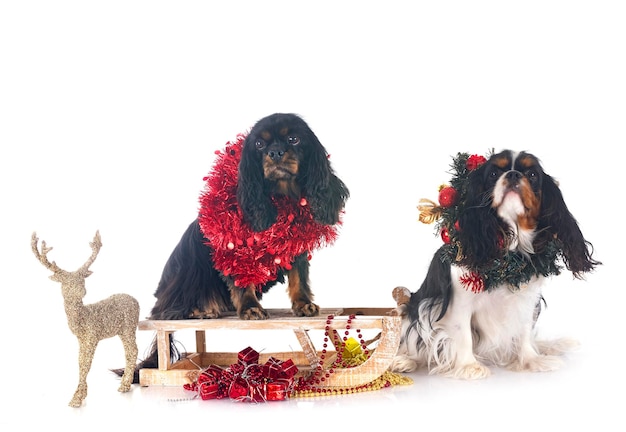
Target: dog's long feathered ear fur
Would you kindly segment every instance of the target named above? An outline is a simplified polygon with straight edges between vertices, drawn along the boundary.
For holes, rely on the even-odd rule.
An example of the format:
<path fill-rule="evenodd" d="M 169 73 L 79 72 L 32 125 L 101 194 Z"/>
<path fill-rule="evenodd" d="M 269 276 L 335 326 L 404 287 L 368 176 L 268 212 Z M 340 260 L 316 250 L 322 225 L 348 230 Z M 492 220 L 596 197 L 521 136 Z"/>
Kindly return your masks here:
<path fill-rule="evenodd" d="M 538 227 L 542 239 L 547 235 L 556 237 L 563 251 L 562 257 L 566 266 L 576 278 L 582 279 L 584 273 L 592 271 L 600 262 L 592 258 L 593 245 L 585 239 L 576 220 L 565 203 L 562 193 L 556 182 L 551 176 L 544 174 L 542 189 L 542 209 Z"/>
<path fill-rule="evenodd" d="M 502 223 L 497 216 L 496 212 L 491 206 L 492 200 L 491 191 L 484 186 L 484 177 L 487 164 L 483 165 L 471 173 L 468 179 L 467 200 L 465 204 L 465 210 L 459 219 L 460 230 L 457 235 L 461 246 L 463 258 L 461 263 L 470 267 L 481 265 L 488 260 L 494 259 L 502 253 L 498 240 L 502 238 L 505 232 L 502 227 Z"/>
<path fill-rule="evenodd" d="M 294 115 L 293 121 L 299 123 L 298 127 L 302 134 L 302 153 L 299 164 L 298 182 L 309 204 L 315 220 L 323 224 L 332 225 L 339 221 L 340 214 L 349 196 L 349 192 L 346 186 L 335 174 L 332 168 L 325 149 L 316 136 L 301 118 Z M 237 199 L 245 218 L 255 231 L 262 231 L 268 228 L 276 221 L 277 211 L 270 198 L 270 188 L 264 179 L 262 163 L 256 151 L 253 140 L 250 135 L 245 141 L 239 166 Z"/>
<path fill-rule="evenodd" d="M 243 213 L 245 220 L 249 223 L 253 230 L 259 232 L 268 228 L 276 221 L 277 211 L 271 200 L 269 193 L 269 188 L 264 180 L 262 162 L 258 156 L 252 139 L 249 135 L 244 142 L 242 153 L 239 165 L 238 177 L 237 198 L 240 208 Z"/>
<path fill-rule="evenodd" d="M 332 225 L 338 222 L 340 214 L 349 196 L 349 191 L 346 186 L 335 174 L 330 163 L 326 150 L 313 132 L 309 129 L 307 133 L 306 153 L 301 165 L 300 177 L 303 190 L 309 204 L 315 220 L 323 224 Z"/>
<path fill-rule="evenodd" d="M 441 319 L 445 314 L 452 298 L 452 284 L 450 264 L 441 256 L 445 253 L 442 246 L 434 255 L 429 266 L 426 276 L 420 287 L 416 292 L 412 293 L 407 310 L 411 322 L 416 323 L 419 321 L 420 310 L 419 309 L 423 301 L 428 298 L 439 299 L 428 304 L 428 306 L 431 310 L 428 316 L 437 321 Z M 434 316 L 433 312 L 433 308 L 441 308 Z M 430 322 L 431 326 L 434 323 Z"/>

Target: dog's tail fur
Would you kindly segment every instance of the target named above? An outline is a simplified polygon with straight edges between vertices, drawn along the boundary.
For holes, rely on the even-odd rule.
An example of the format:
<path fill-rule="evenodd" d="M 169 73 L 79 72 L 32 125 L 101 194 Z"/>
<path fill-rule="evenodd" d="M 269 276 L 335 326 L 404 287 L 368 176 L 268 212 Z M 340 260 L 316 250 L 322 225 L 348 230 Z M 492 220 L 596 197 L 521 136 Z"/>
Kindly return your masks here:
<path fill-rule="evenodd" d="M 157 339 L 155 335 L 150 348 L 150 352 L 147 357 L 136 365 L 133 378 L 133 384 L 139 384 L 139 373 L 140 369 L 150 368 L 154 369 L 158 368 L 159 363 L 158 356 Z M 172 334 L 169 335 L 170 355 L 170 362 L 173 363 L 177 361 L 181 358 L 181 354 L 176 346 L 175 341 Z M 117 369 L 111 369 L 111 371 L 120 377 L 124 374 L 124 368 L 119 368 Z"/>

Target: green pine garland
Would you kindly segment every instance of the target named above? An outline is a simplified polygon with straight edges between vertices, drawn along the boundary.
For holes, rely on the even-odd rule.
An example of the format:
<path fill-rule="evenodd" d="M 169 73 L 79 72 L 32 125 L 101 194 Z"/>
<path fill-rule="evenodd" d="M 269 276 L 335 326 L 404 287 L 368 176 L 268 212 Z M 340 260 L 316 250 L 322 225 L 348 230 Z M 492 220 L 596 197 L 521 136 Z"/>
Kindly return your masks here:
<path fill-rule="evenodd" d="M 509 285 L 514 291 L 529 282 L 533 276 L 547 276 L 560 274 L 562 267 L 559 262 L 562 257 L 562 251 L 556 239 L 551 239 L 541 253 L 531 255 L 530 259 L 519 252 L 511 251 L 506 252 L 501 258 L 492 260 L 482 265 L 469 269 L 482 280 L 479 287 L 471 287 L 473 291 L 489 290 L 503 284 Z M 453 176 L 449 185 L 456 190 L 457 194 L 456 204 L 448 207 L 438 206 L 435 211 L 440 213 L 436 226 L 437 233 L 447 234 L 450 242 L 444 242 L 442 259 L 451 265 L 458 262 L 462 253 L 462 248 L 456 237 L 457 231 L 454 223 L 459 220 L 459 216 L 463 213 L 467 195 L 468 179 L 470 173 L 487 159 L 480 156 L 471 156 L 466 153 L 458 153 L 451 166 Z M 476 283 L 469 280 L 469 284 Z"/>

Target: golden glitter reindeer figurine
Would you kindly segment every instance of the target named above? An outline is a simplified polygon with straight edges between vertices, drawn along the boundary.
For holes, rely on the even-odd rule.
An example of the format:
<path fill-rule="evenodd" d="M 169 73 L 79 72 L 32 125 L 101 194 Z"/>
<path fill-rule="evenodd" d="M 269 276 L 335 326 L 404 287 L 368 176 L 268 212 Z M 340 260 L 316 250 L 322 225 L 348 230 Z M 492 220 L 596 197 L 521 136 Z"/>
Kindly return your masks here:
<path fill-rule="evenodd" d="M 55 262 L 49 262 L 47 255 L 52 249 L 42 240 L 40 252 L 38 246 L 39 240 L 34 231 L 32 235 L 31 245 L 34 254 L 45 267 L 53 272 L 49 279 L 60 283 L 69 327 L 73 334 L 77 337 L 79 344 L 79 384 L 69 404 L 72 407 L 80 407 L 87 394 L 87 378 L 96 348 L 100 340 L 118 336 L 122 341 L 125 353 L 125 369 L 118 392 L 128 392 L 131 387 L 138 351 L 136 340 L 136 334 L 139 315 L 139 304 L 135 298 L 127 294 L 116 294 L 93 304 L 83 305 L 83 299 L 86 294 L 85 279 L 93 273 L 88 269 L 95 260 L 102 245 L 99 231 L 97 231 L 91 244 L 92 253 L 88 260 L 78 270 L 71 272 L 59 268 Z"/>

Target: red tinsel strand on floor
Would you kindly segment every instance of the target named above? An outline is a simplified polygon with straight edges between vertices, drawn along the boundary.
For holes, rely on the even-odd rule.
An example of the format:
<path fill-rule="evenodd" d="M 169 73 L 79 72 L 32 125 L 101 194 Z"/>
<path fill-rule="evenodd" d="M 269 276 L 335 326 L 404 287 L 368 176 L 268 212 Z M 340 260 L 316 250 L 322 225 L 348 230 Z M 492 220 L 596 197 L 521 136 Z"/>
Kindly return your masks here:
<path fill-rule="evenodd" d="M 314 220 L 305 196 L 298 201 L 287 197 L 274 197 L 273 201 L 278 211 L 276 223 L 263 232 L 254 232 L 244 220 L 237 201 L 237 190 L 238 168 L 246 135 L 240 134 L 234 142 L 228 142 L 224 150 L 216 152 L 217 158 L 212 170 L 205 178 L 205 188 L 200 197 L 199 223 L 208 245 L 212 248 L 215 268 L 234 279 L 235 285 L 243 288 L 254 284 L 259 291 L 267 283 L 276 279 L 280 270 L 290 270 L 295 257 L 305 253 L 311 255 L 312 251 L 333 243 L 338 235 L 338 227 L 341 223 L 331 226 L 320 224 Z"/>

